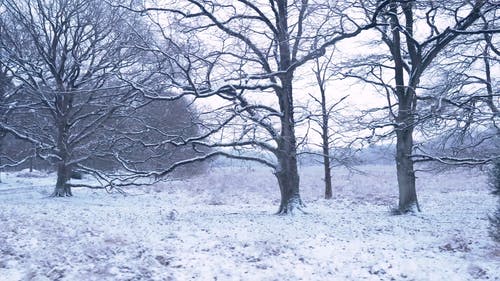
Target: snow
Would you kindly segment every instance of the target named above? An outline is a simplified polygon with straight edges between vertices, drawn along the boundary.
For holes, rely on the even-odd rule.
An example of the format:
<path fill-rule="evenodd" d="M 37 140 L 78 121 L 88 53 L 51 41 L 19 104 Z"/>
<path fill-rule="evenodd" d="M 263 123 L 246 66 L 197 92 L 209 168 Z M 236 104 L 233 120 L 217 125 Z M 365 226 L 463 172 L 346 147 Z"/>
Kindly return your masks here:
<path fill-rule="evenodd" d="M 457 169 L 433 174 L 420 171 L 418 181 L 420 202 L 424 212 L 400 216 L 390 215 L 390 207 L 397 202 L 397 188 L 393 166 L 368 165 L 357 167 L 362 174 L 338 168 L 334 169 L 334 200 L 323 200 L 321 167 L 303 167 L 301 174 L 302 195 L 307 205 L 307 214 L 298 213 L 293 216 L 276 216 L 279 199 L 279 192 L 271 171 L 264 168 L 238 167 L 213 168 L 205 174 L 189 180 L 172 180 L 151 186 L 127 188 L 127 196 L 82 188 L 75 188 L 73 198 L 48 198 L 55 181 L 54 174 L 21 172 L 3 173 L 0 188 L 0 280 L 381 280 L 500 280 L 500 247 L 488 237 L 488 214 L 495 210 L 496 200 L 487 190 L 485 174 L 471 169 Z"/>

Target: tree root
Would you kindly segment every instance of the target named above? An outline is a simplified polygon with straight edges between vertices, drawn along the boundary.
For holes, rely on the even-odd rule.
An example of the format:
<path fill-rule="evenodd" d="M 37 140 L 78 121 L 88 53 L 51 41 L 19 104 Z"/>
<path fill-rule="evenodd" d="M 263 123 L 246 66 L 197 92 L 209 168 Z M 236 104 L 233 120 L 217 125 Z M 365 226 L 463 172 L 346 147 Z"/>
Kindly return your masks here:
<path fill-rule="evenodd" d="M 410 213 L 415 213 L 415 211 L 421 212 L 421 208 L 420 207 L 418 201 L 412 203 L 402 207 L 394 207 L 390 208 L 390 213 L 393 215 L 402 215 Z"/>
<path fill-rule="evenodd" d="M 289 215 L 294 215 L 296 211 L 297 210 L 303 214 L 309 214 L 304 209 L 306 206 L 303 201 L 299 198 L 291 198 L 288 202 L 288 203 L 284 205 L 282 204 L 279 209 L 276 215 L 282 216 Z"/>
<path fill-rule="evenodd" d="M 73 195 L 71 191 L 72 190 L 63 189 L 59 189 L 55 188 L 57 189 L 49 196 L 52 197 L 72 197 Z"/>

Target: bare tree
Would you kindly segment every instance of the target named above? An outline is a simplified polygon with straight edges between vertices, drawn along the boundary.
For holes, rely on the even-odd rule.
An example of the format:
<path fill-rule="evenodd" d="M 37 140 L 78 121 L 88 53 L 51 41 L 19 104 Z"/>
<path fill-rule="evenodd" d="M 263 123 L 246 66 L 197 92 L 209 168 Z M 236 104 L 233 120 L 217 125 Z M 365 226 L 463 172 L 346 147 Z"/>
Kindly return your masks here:
<path fill-rule="evenodd" d="M 153 19 L 159 18 L 157 25 L 166 42 L 177 47 L 182 55 L 174 56 L 163 51 L 161 46 L 143 46 L 148 50 L 162 56 L 175 64 L 179 72 L 168 77 L 180 91 L 180 96 L 191 95 L 198 101 L 209 99 L 221 106 L 212 106 L 205 116 L 213 118 L 212 124 L 205 123 L 201 137 L 182 140 L 176 143 L 190 143 L 195 146 L 228 148 L 232 150 L 218 150 L 193 159 L 197 161 L 221 155 L 228 157 L 255 161 L 272 168 L 279 184 L 281 199 L 278 214 L 288 214 L 302 206 L 299 188 L 299 177 L 297 163 L 297 148 L 299 141 L 296 131 L 296 124 L 302 120 L 297 119 L 295 101 L 298 96 L 294 76 L 299 67 L 325 54 L 327 48 L 344 39 L 353 37 L 376 25 L 377 14 L 387 1 L 373 7 L 372 17 L 368 20 L 358 20 L 347 15 L 359 13 L 359 5 L 353 2 L 295 1 L 278 0 L 264 1 L 219 1 L 188 0 L 168 2 L 163 6 L 147 6 L 138 12 L 147 13 Z M 186 161 L 175 165 L 156 175 L 161 177 Z M 144 88 L 149 97 L 159 99 L 163 98 Z M 177 29 L 173 31 L 171 25 L 165 27 L 165 22 L 177 22 Z M 255 150 L 263 150 L 268 157 L 255 156 Z"/>
<path fill-rule="evenodd" d="M 415 128 L 426 119 L 418 114 L 418 90 L 423 79 L 433 79 L 423 76 L 450 43 L 463 35 L 485 32 L 489 32 L 476 24 L 483 16 L 495 12 L 499 4 L 492 1 L 453 2 L 445 1 L 395 1 L 391 1 L 384 13 L 380 14 L 380 21 L 385 24 L 378 25 L 377 29 L 386 48 L 383 52 L 355 62 L 354 66 L 364 68 L 366 72 L 362 74 L 351 72 L 347 74 L 373 84 L 386 93 L 387 105 L 384 109 L 388 111 L 392 122 L 388 123 L 375 125 L 374 129 L 392 128 L 396 136 L 396 163 L 399 192 L 399 212 L 406 212 L 416 206 L 419 210 L 415 182 L 415 172 L 413 155 Z"/>
<path fill-rule="evenodd" d="M 332 69 L 332 62 L 334 52 L 331 52 L 329 55 L 324 57 L 322 61 L 320 58 L 315 59 L 315 65 L 312 71 L 314 74 L 319 92 L 319 98 L 311 94 L 310 96 L 319 109 L 317 113 L 312 112 L 309 118 L 320 129 L 312 128 L 321 138 L 320 145 L 322 153 L 322 164 L 324 168 L 325 195 L 325 199 L 332 199 L 332 177 L 331 173 L 332 165 L 331 160 L 333 157 L 331 150 L 333 143 L 338 137 L 343 138 L 344 136 L 333 130 L 333 126 L 337 126 L 341 124 L 332 124 L 332 122 L 341 119 L 339 118 L 333 119 L 334 117 L 338 117 L 338 106 L 349 96 L 347 95 L 332 103 L 330 98 L 327 95 L 327 83 L 332 80 L 336 73 Z"/>
<path fill-rule="evenodd" d="M 168 142 L 161 144 L 161 140 L 170 138 L 183 139 L 195 136 L 199 133 L 199 117 L 195 109 L 190 107 L 191 103 L 185 99 L 180 99 L 175 101 L 147 99 L 137 103 L 138 107 L 131 106 L 123 108 L 108 120 L 101 131 L 97 133 L 98 137 L 107 140 L 101 143 L 100 151 L 107 151 L 112 153 L 106 153 L 92 157 L 88 166 L 106 169 L 124 170 L 129 173 L 128 178 L 133 180 L 134 176 L 139 179 L 143 176 L 141 172 L 159 171 L 165 166 L 197 156 L 199 154 L 189 145 L 180 145 L 176 146 Z M 198 163 L 181 169 L 185 176 L 202 173 L 204 169 L 203 163 Z"/>
<path fill-rule="evenodd" d="M 8 113 L 8 90 L 12 87 L 11 82 L 11 78 L 8 74 L 7 68 L 3 66 L 0 61 L 0 120 L 6 121 L 5 120 Z M 0 154 L 3 149 L 4 145 L 4 139 L 6 135 L 6 131 L 0 128 Z M 0 157 L 0 168 L 3 163 Z M 0 181 L 1 183 L 1 178 Z"/>
<path fill-rule="evenodd" d="M 445 164 L 456 165 L 482 165 L 499 158 L 500 140 L 498 136 L 500 132 L 499 125 L 500 117 L 498 109 L 500 102 L 500 96 L 493 89 L 498 88 L 500 81 L 492 74 L 492 70 L 500 66 L 499 56 L 493 51 L 490 34 L 481 34 L 458 40 L 440 60 L 435 66 L 435 76 L 439 77 L 439 84 L 426 90 L 418 98 L 421 104 L 420 111 L 421 115 L 432 116 L 432 122 L 423 125 L 421 130 L 436 135 L 438 141 L 434 141 L 434 145 L 427 145 L 419 146 L 413 156 L 416 162 L 435 161 Z"/>
<path fill-rule="evenodd" d="M 17 87 L 14 97 L 16 105 L 9 114 L 9 122 L 1 122 L 2 128 L 17 137 L 29 141 L 37 146 L 38 156 L 55 163 L 57 168 L 57 182 L 52 196 L 71 196 L 70 175 L 75 168 L 86 169 L 81 164 L 95 153 L 96 145 L 95 132 L 119 109 L 130 104 L 134 98 L 134 91 L 127 88 L 118 78 L 128 75 L 141 76 L 141 69 L 137 67 L 140 52 L 129 47 L 136 38 L 127 29 L 141 24 L 135 15 L 129 16 L 122 10 L 110 7 L 102 1 L 86 0 L 35 0 L 7 0 L 2 2 L 1 8 L 4 12 L 2 20 L 2 37 L 0 42 L 1 60 L 12 76 Z M 23 119 L 35 121 L 28 125 L 23 123 Z"/>
<path fill-rule="evenodd" d="M 9 76 L 8 69 L 0 59 L 0 117 L 2 121 L 4 121 L 7 113 L 8 104 L 7 99 L 8 94 L 8 90 L 12 87 L 11 82 L 12 78 Z M 3 144 L 5 135 L 6 135 L 6 131 L 0 128 L 0 155 L 3 148 Z M 3 24 L 0 24 L 0 41 L 4 37 L 4 33 Z M 3 53 L 0 48 L 0 58 L 2 57 Z M 0 23 L 4 23 L 2 19 L 0 19 Z M 2 16 L 3 12 L 0 12 L 0 16 Z M 0 162 L 0 166 L 4 163 Z M 1 162 L 1 157 L 0 160 Z"/>

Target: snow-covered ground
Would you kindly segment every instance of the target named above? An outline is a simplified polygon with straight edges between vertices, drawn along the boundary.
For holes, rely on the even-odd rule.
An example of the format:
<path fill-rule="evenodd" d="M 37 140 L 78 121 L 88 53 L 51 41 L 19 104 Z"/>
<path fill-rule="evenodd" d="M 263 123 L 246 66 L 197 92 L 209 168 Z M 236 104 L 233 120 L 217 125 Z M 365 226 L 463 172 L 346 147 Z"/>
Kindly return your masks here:
<path fill-rule="evenodd" d="M 363 174 L 352 173 L 344 169 L 334 169 L 334 200 L 323 200 L 321 167 L 304 167 L 301 174 L 302 195 L 308 205 L 308 213 L 291 216 L 276 216 L 279 192 L 271 171 L 261 168 L 213 168 L 205 175 L 184 181 L 174 180 L 155 185 L 128 189 L 128 196 L 86 189 L 74 189 L 74 198 L 48 198 L 54 181 L 53 174 L 35 173 L 3 173 L 0 185 L 0 280 L 468 280 L 479 279 L 500 280 L 500 247 L 488 237 L 488 216 L 495 208 L 496 200 L 487 189 L 485 176 L 478 171 L 462 169 L 432 174 L 420 172 L 418 181 L 420 200 L 423 212 L 401 216 L 390 215 L 390 207 L 397 202 L 397 189 L 393 166 L 358 166 Z"/>

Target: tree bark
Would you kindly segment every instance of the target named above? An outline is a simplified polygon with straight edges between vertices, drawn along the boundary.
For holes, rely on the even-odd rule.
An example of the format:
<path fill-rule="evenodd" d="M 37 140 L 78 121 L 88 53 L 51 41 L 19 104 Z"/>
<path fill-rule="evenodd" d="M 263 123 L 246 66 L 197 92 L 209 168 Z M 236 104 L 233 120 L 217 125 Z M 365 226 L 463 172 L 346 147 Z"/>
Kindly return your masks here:
<path fill-rule="evenodd" d="M 494 94 L 492 84 L 491 72 L 490 61 L 490 56 L 488 51 L 489 47 L 489 45 L 487 45 L 484 50 L 483 54 L 483 58 L 485 69 L 486 87 L 488 95 L 487 99 L 486 97 L 486 102 L 490 109 L 494 115 L 498 115 L 499 111 L 497 107 L 494 102 L 494 98 L 493 100 Z"/>
<path fill-rule="evenodd" d="M 299 191 L 299 183 L 300 181 L 298 173 L 296 157 L 291 156 L 284 152 L 283 151 L 283 156 L 278 160 L 280 164 L 280 170 L 276 171 L 275 175 L 276 175 L 279 184 L 281 196 L 280 205 L 277 214 L 292 214 L 296 209 L 300 210 L 303 206 Z"/>
<path fill-rule="evenodd" d="M 278 214 L 291 214 L 296 209 L 300 210 L 303 205 L 300 195 L 299 189 L 300 181 L 298 172 L 297 155 L 297 144 L 295 132 L 294 107 L 293 98 L 293 70 L 290 69 L 292 57 L 288 27 L 288 6 L 287 1 L 277 1 L 278 16 L 277 20 L 278 30 L 279 70 L 286 72 L 278 76 L 281 82 L 281 89 L 277 89 L 276 93 L 278 97 L 280 110 L 282 114 L 280 118 L 281 128 L 280 136 L 277 142 L 278 151 L 276 154 L 278 165 L 277 169 L 275 173 L 279 184 L 281 196 L 281 200 Z"/>
<path fill-rule="evenodd" d="M 412 89 L 416 88 L 417 83 L 410 83 L 410 85 L 405 89 L 398 87 L 399 93 L 398 102 L 398 114 L 396 118 L 397 123 L 396 132 L 396 159 L 397 176 L 399 192 L 399 204 L 398 208 L 400 213 L 405 213 L 412 210 L 416 206 L 418 211 L 420 211 L 416 191 L 416 180 L 414 166 L 414 162 L 411 156 L 414 148 L 413 134 L 415 127 L 415 112 L 417 100 L 415 91 Z"/>
<path fill-rule="evenodd" d="M 396 86 L 396 93 L 398 101 L 398 113 L 396 117 L 397 126 L 396 127 L 396 164 L 399 193 L 399 212 L 404 213 L 410 211 L 415 205 L 420 212 L 420 210 L 417 199 L 416 190 L 414 164 L 411 158 L 413 147 L 413 132 L 415 127 L 414 120 L 414 114 L 416 107 L 416 95 L 415 90 L 418 83 L 418 74 L 412 69 L 410 77 L 414 83 L 410 83 L 406 87 L 404 81 L 404 60 L 402 54 L 402 42 L 400 34 L 400 26 L 398 16 L 398 2 L 392 2 L 389 7 L 391 13 L 390 18 L 391 31 L 393 39 L 390 43 L 391 54 L 394 60 L 394 75 Z M 412 18 L 408 16 L 411 12 L 411 6 L 405 5 L 404 8 L 407 18 L 406 26 L 409 32 L 412 32 Z M 409 54 L 414 55 L 412 50 Z M 412 60 L 417 59 L 412 56 Z M 415 65 L 418 61 L 413 61 Z M 412 67 L 417 67 L 413 64 Z"/>
<path fill-rule="evenodd" d="M 417 198 L 416 189 L 414 165 L 413 161 L 411 157 L 413 145 L 413 140 L 412 136 L 413 132 L 413 126 L 408 126 L 410 127 L 398 129 L 396 133 L 397 137 L 396 156 L 397 177 L 399 190 L 399 212 L 404 213 L 410 211 L 415 205 L 420 212 Z"/>
<path fill-rule="evenodd" d="M 322 122 L 321 125 L 322 133 L 321 138 L 322 136 L 322 147 L 324 171 L 325 191 L 325 199 L 331 199 L 333 194 L 332 193 L 332 183 L 330 163 L 330 156 L 329 137 L 328 133 L 329 125 L 329 115 L 327 111 L 326 104 L 326 96 L 324 88 L 322 84 L 320 88 L 321 96 Z M 320 80 L 318 78 L 318 83 Z"/>
<path fill-rule="evenodd" d="M 295 125 L 293 107 L 293 90 L 292 86 L 293 74 L 286 74 L 281 77 L 282 86 L 282 90 L 278 92 L 279 101 L 282 114 L 281 120 L 281 131 L 280 138 L 278 142 L 278 151 L 277 153 L 278 167 L 275 173 L 278 181 L 281 193 L 281 200 L 278 214 L 290 214 L 296 209 L 300 210 L 303 205 L 299 192 L 300 180 L 298 172 L 297 153 L 297 145 L 295 131 Z"/>
<path fill-rule="evenodd" d="M 330 160 L 328 155 L 329 154 L 324 154 L 324 170 L 325 192 L 325 199 L 331 199 L 333 195 L 332 188 L 332 180 L 331 175 Z M 328 153 L 328 151 L 326 151 L 326 153 Z M 325 153 L 325 151 L 323 152 L 324 153 Z"/>
<path fill-rule="evenodd" d="M 71 174 L 71 168 L 68 164 L 70 159 L 69 138 L 70 133 L 67 118 L 67 114 L 71 106 L 72 101 L 70 95 L 66 93 L 56 96 L 56 105 L 59 111 L 56 117 L 57 133 L 57 150 L 58 154 L 57 171 L 57 181 L 52 197 L 61 197 L 72 196 L 71 186 L 68 184 Z"/>
<path fill-rule="evenodd" d="M 52 197 L 66 197 L 73 196 L 72 194 L 71 187 L 68 183 L 69 179 L 70 179 L 71 171 L 67 165 L 62 161 L 58 163 L 57 172 L 57 180 L 55 189 L 52 195 Z"/>
<path fill-rule="evenodd" d="M 399 192 L 399 204 L 398 208 L 400 213 L 405 213 L 412 210 L 416 206 L 417 210 L 420 211 L 420 209 L 417 198 L 416 187 L 416 180 L 414 166 L 414 162 L 411 156 L 412 156 L 414 146 L 413 135 L 415 127 L 415 112 L 417 102 L 415 89 L 418 82 L 413 82 L 403 90 L 403 87 L 397 87 L 400 90 L 398 100 L 398 114 L 396 118 L 397 123 L 396 132 L 396 156 L 397 176 Z M 418 77 L 415 75 L 415 81 L 418 81 Z"/>

